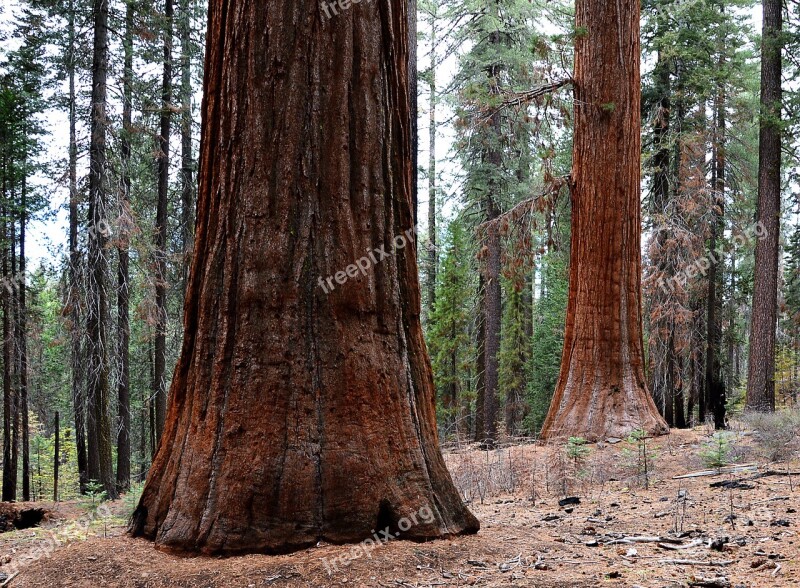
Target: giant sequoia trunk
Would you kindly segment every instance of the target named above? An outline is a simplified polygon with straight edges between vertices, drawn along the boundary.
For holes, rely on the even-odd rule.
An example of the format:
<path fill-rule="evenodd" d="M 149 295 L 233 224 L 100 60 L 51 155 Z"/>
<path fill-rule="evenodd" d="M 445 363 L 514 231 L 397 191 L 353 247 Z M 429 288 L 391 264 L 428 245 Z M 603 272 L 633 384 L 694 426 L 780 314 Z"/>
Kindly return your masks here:
<path fill-rule="evenodd" d="M 775 409 L 775 347 L 777 312 L 781 196 L 781 154 L 782 64 L 781 46 L 783 3 L 779 0 L 766 0 L 763 5 L 763 30 L 761 86 L 761 121 L 759 155 L 759 178 L 758 219 L 765 231 L 765 238 L 756 242 L 755 267 L 747 394 L 747 409 L 769 411 Z"/>
<path fill-rule="evenodd" d="M 374 529 L 402 529 L 405 516 L 418 522 L 401 532 L 400 538 L 422 540 L 478 530 L 478 523 L 462 504 L 438 450 L 432 374 L 420 327 L 420 297 L 414 248 L 406 246 L 357 275 L 349 267 L 375 249 L 388 251 L 412 230 L 411 132 L 409 126 L 407 3 L 399 0 L 358 4 L 327 21 L 316 0 L 278 0 L 268 3 L 214 0 L 210 3 L 195 249 L 185 308 L 185 341 L 173 379 L 165 430 L 130 531 L 153 539 L 161 549 L 207 553 L 284 552 L 325 540 L 344 543 L 371 537 Z M 323 288 L 326 278 L 346 270 L 357 277 Z M 417 513 L 429 507 L 434 517 L 421 520 Z"/>
<path fill-rule="evenodd" d="M 640 192 L 640 76 L 639 1 L 608 2 L 600 0 L 578 0 L 576 4 L 576 30 L 586 30 L 577 40 L 575 58 L 575 132 L 573 161 L 571 263 L 564 350 L 558 385 L 541 435 L 547 439 L 565 435 L 579 435 L 591 440 L 623 436 L 638 428 L 653 434 L 665 434 L 668 430 L 647 390 L 644 376 L 641 311 Z"/>

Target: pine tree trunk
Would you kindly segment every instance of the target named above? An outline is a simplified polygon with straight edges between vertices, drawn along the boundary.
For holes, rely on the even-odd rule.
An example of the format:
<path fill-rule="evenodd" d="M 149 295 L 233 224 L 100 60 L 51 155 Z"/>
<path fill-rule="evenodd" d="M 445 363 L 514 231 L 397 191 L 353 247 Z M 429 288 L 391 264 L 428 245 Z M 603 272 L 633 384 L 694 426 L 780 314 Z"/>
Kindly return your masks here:
<path fill-rule="evenodd" d="M 122 493 L 130 487 L 131 469 L 131 430 L 130 379 L 129 252 L 130 229 L 132 222 L 130 207 L 131 185 L 131 137 L 133 132 L 132 119 L 133 69 L 133 43 L 134 3 L 128 3 L 126 9 L 124 38 L 123 105 L 121 148 L 121 169 L 122 173 L 119 209 L 117 291 L 117 337 L 119 370 L 118 381 L 118 408 L 117 461 L 116 484 Z"/>
<path fill-rule="evenodd" d="M 336 543 L 365 540 L 377 529 L 406 527 L 399 538 L 422 540 L 478 530 L 478 522 L 465 508 L 438 451 L 433 380 L 422 335 L 415 247 L 407 245 L 413 233 L 407 3 L 396 0 L 355 5 L 327 25 L 317 2 L 280 0 L 268 4 L 221 0 L 210 5 L 195 251 L 185 307 L 185 339 L 172 384 L 164 435 L 131 527 L 133 533 L 154 539 L 161 549 L 207 553 L 286 552 L 325 540 Z M 367 251 L 399 243 L 401 235 L 406 246 L 345 283 L 324 280 L 365 257 Z"/>
<path fill-rule="evenodd" d="M 147 388 L 142 386 L 142 392 L 139 429 L 140 436 L 139 441 L 139 481 L 144 482 L 147 471 L 147 467 L 150 457 L 147 451 L 147 442 L 148 438 L 147 434 L 148 410 Z"/>
<path fill-rule="evenodd" d="M 659 100 L 653 130 L 656 152 L 653 157 L 654 176 L 653 181 L 653 210 L 657 223 L 654 229 L 655 250 L 654 255 L 660 283 L 672 284 L 675 276 L 675 266 L 672 253 L 667 245 L 671 235 L 670 215 L 672 214 L 670 182 L 671 160 L 670 140 L 671 94 L 670 65 L 660 51 L 654 74 Z M 653 325 L 650 341 L 650 361 L 654 365 L 652 393 L 657 406 L 669 426 L 674 426 L 673 404 L 674 400 L 674 375 L 671 370 L 674 357 L 674 328 L 676 306 L 673 292 L 657 286 L 653 294 L 653 304 L 658 308 L 657 319 Z"/>
<path fill-rule="evenodd" d="M 60 455 L 60 423 L 59 412 L 55 411 L 54 432 L 54 450 L 53 473 L 53 478 L 54 482 L 53 487 L 53 501 L 57 503 L 59 500 L 59 477 Z"/>
<path fill-rule="evenodd" d="M 25 250 L 27 215 L 27 185 L 26 180 L 23 176 L 20 203 L 19 270 L 15 279 L 19 302 L 19 308 L 17 326 L 17 349 L 19 356 L 19 410 L 21 423 L 21 433 L 20 437 L 22 453 L 22 500 L 27 502 L 31 499 L 30 476 L 30 454 L 28 401 L 28 368 L 27 335 L 26 255 Z"/>
<path fill-rule="evenodd" d="M 194 224 L 195 193 L 194 188 L 194 164 L 192 152 L 192 95 L 191 70 L 192 64 L 191 31 L 191 0 L 180 0 L 180 9 L 179 34 L 181 46 L 181 85 L 180 89 L 181 101 L 181 236 L 183 263 L 182 272 L 182 290 L 185 294 L 191 260 L 192 241 Z"/>
<path fill-rule="evenodd" d="M 746 405 L 749 410 L 775 411 L 775 343 L 777 318 L 778 281 L 781 202 L 781 167 L 782 53 L 783 3 L 779 0 L 764 0 L 763 7 L 762 58 L 761 79 L 761 122 L 759 146 L 759 182 L 757 219 L 766 236 L 756 242 L 755 267 Z"/>
<path fill-rule="evenodd" d="M 155 310 L 156 314 L 155 335 L 155 382 L 156 440 L 160 442 L 164 427 L 167 405 L 166 372 L 167 298 L 167 237 L 170 146 L 172 85 L 173 0 L 165 0 L 165 22 L 163 50 L 162 106 L 161 110 L 158 158 L 158 192 L 155 231 L 154 229 L 156 266 L 155 285 Z"/>
<path fill-rule="evenodd" d="M 667 344 L 665 363 L 666 372 L 663 401 L 664 405 L 663 417 L 669 427 L 675 427 L 674 407 L 675 399 L 675 357 L 674 332 L 674 322 L 670 327 L 670 333 Z"/>
<path fill-rule="evenodd" d="M 146 404 L 148 412 L 149 428 L 149 439 L 150 455 L 151 463 L 155 458 L 158 445 L 156 439 L 156 428 L 155 403 L 152 395 L 147 400 Z M 148 347 L 148 358 L 149 374 L 152 390 L 156 390 L 154 371 L 154 352 L 152 342 Z"/>
<path fill-rule="evenodd" d="M 679 429 L 687 429 L 685 389 L 684 366 L 684 360 L 682 355 L 676 353 L 674 357 L 674 372 L 678 380 L 675 386 L 674 411 L 674 417 L 675 427 Z"/>
<path fill-rule="evenodd" d="M 644 373 L 641 306 L 640 195 L 640 72 L 639 1 L 606 2 L 599 0 L 578 0 L 576 4 L 576 30 L 586 31 L 576 39 L 575 66 L 575 128 L 572 181 L 572 222 L 570 278 L 564 349 L 558 385 L 542 431 L 542 437 L 581 436 L 591 441 L 613 437 L 624 437 L 637 428 L 655 436 L 669 432 L 647 389 Z"/>
<path fill-rule="evenodd" d="M 69 293 L 68 302 L 69 308 L 71 345 L 70 350 L 71 380 L 71 400 L 73 405 L 77 460 L 79 476 L 79 492 L 85 495 L 88 478 L 88 470 L 86 440 L 85 401 L 83 373 L 81 306 L 81 296 L 82 286 L 80 276 L 81 253 L 78 248 L 78 201 L 79 197 L 77 185 L 77 100 L 75 84 L 76 68 L 75 8 L 73 0 L 69 0 L 68 17 L 68 35 L 69 51 L 67 55 L 69 87 L 69 255 Z"/>
<path fill-rule="evenodd" d="M 434 0 L 431 4 L 430 60 L 429 81 L 430 105 L 429 110 L 429 151 L 428 174 L 428 259 L 427 286 L 428 308 L 427 316 L 430 318 L 433 314 L 436 300 L 437 254 L 437 236 L 436 232 L 437 222 L 437 204 L 436 151 L 437 117 L 436 119 L 437 99 L 436 74 L 437 60 L 437 4 Z"/>
<path fill-rule="evenodd" d="M 108 164 L 106 154 L 108 48 L 108 18 L 109 6 L 107 0 L 94 0 L 94 35 L 92 85 L 92 96 L 89 187 L 89 229 L 88 248 L 89 280 L 87 318 L 88 365 L 89 433 L 89 476 L 100 483 L 108 496 L 113 499 L 117 496 L 112 459 L 112 437 L 109 411 L 110 389 L 109 381 L 108 336 L 109 307 L 108 298 L 108 271 L 107 246 L 110 233 L 107 216 L 108 197 L 106 176 Z"/>
<path fill-rule="evenodd" d="M 719 355 L 721 351 L 721 294 L 718 290 L 718 282 L 721 278 L 720 265 L 722 254 L 717 249 L 723 228 L 726 180 L 726 156 L 725 152 L 726 134 L 725 97 L 724 89 L 720 83 L 715 100 L 716 122 L 713 152 L 712 188 L 715 202 L 715 210 L 712 217 L 711 237 L 709 247 L 710 268 L 708 272 L 706 372 L 706 409 L 711 411 L 716 429 L 725 429 L 725 414 L 726 394 Z"/>
<path fill-rule="evenodd" d="M 485 448 L 490 449 L 496 446 L 499 403 L 499 359 L 501 336 L 502 310 L 502 291 L 500 279 L 501 268 L 501 245 L 499 231 L 497 225 L 491 225 L 485 235 L 486 255 L 484 268 L 485 274 L 485 356 L 484 425 L 481 440 Z M 486 222 L 491 221 L 500 215 L 499 199 L 501 194 L 501 186 L 498 177 L 503 171 L 503 156 L 500 145 L 503 130 L 500 110 L 496 109 L 489 122 L 490 132 L 489 147 L 485 153 L 486 161 L 491 170 L 483 204 Z M 488 94 L 495 95 L 499 93 L 499 77 L 502 67 L 498 64 L 491 64 L 486 72 L 489 82 Z M 501 43 L 500 33 L 494 30 L 490 35 L 490 44 L 497 45 Z M 498 2 L 494 2 L 494 10 L 498 10 Z"/>
<path fill-rule="evenodd" d="M 486 308 L 485 278 L 482 272 L 478 279 L 478 309 L 476 338 L 475 342 L 477 351 L 476 360 L 476 389 L 475 412 L 472 437 L 474 441 L 479 442 L 485 440 L 485 404 L 486 382 L 486 330 L 485 326 Z"/>
<path fill-rule="evenodd" d="M 15 396 L 12 381 L 13 349 L 12 324 L 13 313 L 12 308 L 12 289 L 3 287 L 2 291 L 3 313 L 3 450 L 3 475 L 2 502 L 16 501 L 17 472 L 14 466 L 13 448 L 13 433 L 15 417 Z M 2 256 L 2 266 L 3 282 L 8 284 L 10 279 L 9 266 L 9 253 L 10 245 L 7 216 L 7 211 L 4 207 L 2 211 L 2 234 L 4 242 Z M 8 168 L 7 153 L 4 153 L 3 193 L 8 188 L 6 181 Z"/>
<path fill-rule="evenodd" d="M 17 258 L 17 240 L 15 214 L 11 213 L 9 223 L 10 273 L 6 282 L 11 292 L 10 300 L 9 335 L 11 341 L 10 364 L 9 369 L 11 381 L 12 397 L 12 416 L 11 467 L 14 478 L 14 500 L 17 500 L 19 460 L 19 452 L 21 432 L 21 398 L 19 384 L 19 350 L 17 345 L 18 341 L 19 293 L 17 288 L 16 279 L 18 275 Z M 12 202 L 14 202 L 16 188 L 12 183 Z"/>
<path fill-rule="evenodd" d="M 486 283 L 486 306 L 485 327 L 486 331 L 484 421 L 484 434 L 482 440 L 485 448 L 492 448 L 496 446 L 499 404 L 499 358 L 501 338 L 502 304 L 502 294 L 500 278 L 501 266 L 501 248 L 498 227 L 494 226 L 488 232 L 487 238 Z M 499 215 L 490 202 L 493 211 L 489 215 L 489 220 L 495 219 Z"/>

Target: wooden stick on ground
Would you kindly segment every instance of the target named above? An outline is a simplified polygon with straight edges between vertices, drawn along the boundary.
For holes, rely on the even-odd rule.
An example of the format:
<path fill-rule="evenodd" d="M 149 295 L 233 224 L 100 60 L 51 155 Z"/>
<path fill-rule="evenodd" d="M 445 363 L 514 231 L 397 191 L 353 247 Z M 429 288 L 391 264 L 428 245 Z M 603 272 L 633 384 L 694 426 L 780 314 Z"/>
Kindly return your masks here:
<path fill-rule="evenodd" d="M 717 567 L 724 567 L 735 563 L 734 560 L 718 561 L 706 561 L 682 559 L 669 559 L 665 560 L 661 560 L 661 564 L 672 565 L 700 566 Z"/>

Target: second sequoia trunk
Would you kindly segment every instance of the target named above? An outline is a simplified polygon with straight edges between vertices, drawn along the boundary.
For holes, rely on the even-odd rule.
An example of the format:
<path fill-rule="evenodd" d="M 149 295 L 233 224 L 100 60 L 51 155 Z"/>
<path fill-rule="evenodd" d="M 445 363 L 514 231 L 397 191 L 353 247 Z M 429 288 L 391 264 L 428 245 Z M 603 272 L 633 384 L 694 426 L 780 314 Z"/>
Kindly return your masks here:
<path fill-rule="evenodd" d="M 399 0 L 359 4 L 328 19 L 315 0 L 281 0 L 268 3 L 216 0 L 210 2 L 195 252 L 187 290 L 184 345 L 173 379 L 164 434 L 130 530 L 153 539 L 161 549 L 207 553 L 284 552 L 325 540 L 338 543 L 362 540 L 385 528 L 405 539 L 423 540 L 478 530 L 478 522 L 465 508 L 438 449 L 432 373 L 421 330 L 419 288 L 413 244 L 411 138 L 409 123 L 407 3 Z"/>
<path fill-rule="evenodd" d="M 592 441 L 609 437 L 624 437 L 637 428 L 655 435 L 669 431 L 647 390 L 644 373 L 641 306 L 640 137 L 640 76 L 639 1 L 578 0 L 576 4 L 576 29 L 585 32 L 576 39 L 575 66 L 575 131 L 572 179 L 572 224 L 570 282 L 563 357 L 558 384 L 542 433 L 542 437 L 581 436 Z"/>

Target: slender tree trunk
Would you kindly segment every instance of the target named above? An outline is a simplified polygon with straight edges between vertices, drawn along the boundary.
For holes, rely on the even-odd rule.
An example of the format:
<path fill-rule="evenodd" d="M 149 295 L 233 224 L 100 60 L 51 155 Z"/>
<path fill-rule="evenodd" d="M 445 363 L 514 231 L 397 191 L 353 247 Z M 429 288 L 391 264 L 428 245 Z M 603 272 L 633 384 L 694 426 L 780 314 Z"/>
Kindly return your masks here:
<path fill-rule="evenodd" d="M 491 225 L 485 236 L 486 240 L 485 281 L 485 380 L 484 403 L 484 430 L 481 439 L 485 448 L 493 449 L 497 440 L 497 427 L 499 404 L 499 359 L 501 336 L 502 310 L 502 289 L 500 280 L 501 266 L 501 245 L 498 227 Z M 485 221 L 492 221 L 500 215 L 499 199 L 502 187 L 498 177 L 503 171 L 503 156 L 500 146 L 502 131 L 501 111 L 497 109 L 492 115 L 489 123 L 491 136 L 490 145 L 486 152 L 486 161 L 492 170 L 483 203 Z M 492 63 L 486 71 L 489 82 L 488 93 L 494 95 L 499 94 L 499 76 L 502 70 L 501 63 Z M 499 31 L 491 31 L 489 45 L 501 45 L 501 36 Z M 498 1 L 492 4 L 494 11 L 499 10 Z"/>
<path fill-rule="evenodd" d="M 476 531 L 478 526 L 453 485 L 438 448 L 433 380 L 422 334 L 416 252 L 413 245 L 412 152 L 408 76 L 408 3 L 399 0 L 359 4 L 338 15 L 336 26 L 326 26 L 318 3 L 280 0 L 270 4 L 225 0 L 210 4 L 195 254 L 187 292 L 184 344 L 171 386 L 170 405 L 162 441 L 130 529 L 153 539 L 161 549 L 209 553 L 278 552 L 302 548 L 323 540 L 338 543 L 365 540 L 378 528 L 404 529 L 399 538 L 421 540 Z M 400 245 L 406 245 L 359 277 L 332 286 L 324 280 L 378 247 Z M 337 60 L 330 60 L 329 47 L 337 47 Z"/>
<path fill-rule="evenodd" d="M 94 31 L 90 157 L 89 184 L 89 236 L 88 240 L 89 264 L 89 280 L 87 318 L 88 366 L 88 394 L 90 410 L 90 423 L 89 474 L 100 483 L 110 498 L 115 498 L 117 494 L 113 469 L 111 427 L 109 411 L 110 389 L 109 381 L 108 336 L 109 307 L 108 300 L 108 270 L 107 247 L 109 232 L 107 213 L 108 200 L 106 174 L 107 163 L 106 152 L 108 48 L 108 0 L 94 0 Z"/>
<path fill-rule="evenodd" d="M 665 363 L 666 371 L 665 376 L 664 396 L 663 400 L 664 404 L 664 408 L 663 417 L 670 428 L 675 426 L 674 408 L 675 398 L 675 372 L 674 368 L 675 360 L 674 331 L 674 322 L 671 326 L 670 333 L 667 344 Z"/>
<path fill-rule="evenodd" d="M 147 433 L 148 409 L 147 388 L 142 386 L 142 404 L 140 412 L 140 427 L 139 431 L 140 435 L 139 442 L 139 481 L 144 482 L 147 471 L 147 465 L 149 462 L 149 456 L 147 450 Z"/>
<path fill-rule="evenodd" d="M 17 289 L 17 277 L 18 273 L 17 260 L 17 239 L 15 215 L 11 212 L 8 228 L 9 228 L 10 273 L 5 284 L 11 290 L 10 319 L 9 335 L 11 348 L 9 372 L 10 372 L 12 395 L 12 415 L 11 468 L 14 478 L 14 500 L 17 500 L 19 460 L 19 452 L 21 432 L 21 412 L 19 354 L 18 341 L 19 293 Z M 15 187 L 12 187 L 12 203 L 16 200 Z"/>
<path fill-rule="evenodd" d="M 542 437 L 581 436 L 591 441 L 624 436 L 639 428 L 654 436 L 669 432 L 647 389 L 644 373 L 641 306 L 640 113 L 640 3 L 633 0 L 576 0 L 576 30 L 587 31 L 576 39 L 575 66 L 575 134 L 573 151 L 572 222 L 570 277 L 564 348 L 558 385 L 542 431 Z"/>
<path fill-rule="evenodd" d="M 2 270 L 4 287 L 2 289 L 3 313 L 3 407 L 3 476 L 2 501 L 7 502 L 16 500 L 17 471 L 14 465 L 13 450 L 13 431 L 15 419 L 15 397 L 12 379 L 13 351 L 12 322 L 13 315 L 12 306 L 12 289 L 8 286 L 10 282 L 9 263 L 9 255 L 10 243 L 7 216 L 7 209 L 3 208 L 2 213 L 2 237 L 4 242 L 2 252 Z M 4 166 L 7 170 L 7 159 L 4 153 Z M 4 195 L 7 188 L 4 172 Z"/>
<path fill-rule="evenodd" d="M 154 398 L 152 394 L 146 404 L 148 412 L 149 429 L 150 459 L 154 461 L 158 445 L 156 438 L 156 415 Z M 150 381 L 152 390 L 156 390 L 155 380 L 154 357 L 153 345 L 148 346 L 148 361 Z"/>
<path fill-rule="evenodd" d="M 715 428 L 722 430 L 725 426 L 725 414 L 726 394 L 719 355 L 721 348 L 721 294 L 718 290 L 718 283 L 720 276 L 720 265 L 722 254 L 717 248 L 723 226 L 726 180 L 726 156 L 725 151 L 726 133 L 725 98 L 724 88 L 719 86 L 715 102 L 716 122 L 713 153 L 713 172 L 712 176 L 715 210 L 712 216 L 712 223 L 709 253 L 711 264 L 708 275 L 707 322 L 706 374 L 706 408 L 711 410 L 714 420 Z"/>
<path fill-rule="evenodd" d="M 679 429 L 687 429 L 685 393 L 685 378 L 683 377 L 684 371 L 684 359 L 682 355 L 675 353 L 674 372 L 678 380 L 675 386 L 674 411 L 674 415 L 675 427 Z"/>
<path fill-rule="evenodd" d="M 704 414 L 699 410 L 705 407 L 704 376 L 704 340 L 703 336 L 704 330 L 704 317 L 702 300 L 694 300 L 692 306 L 693 320 L 689 354 L 691 381 L 691 386 L 687 409 L 688 421 L 689 426 L 704 422 L 702 418 Z M 698 420 L 695 422 L 695 408 L 698 408 Z"/>
<path fill-rule="evenodd" d="M 158 193 L 155 232 L 154 230 L 156 263 L 155 290 L 156 315 L 155 336 L 155 384 L 156 438 L 160 443 L 166 416 L 167 400 L 166 377 L 167 297 L 167 238 L 170 147 L 172 80 L 173 0 L 165 0 L 165 22 L 163 51 L 162 105 L 160 123 L 158 162 Z"/>
<path fill-rule="evenodd" d="M 727 378 L 727 389 L 736 390 L 739 385 L 739 375 L 736 358 L 738 345 L 736 334 L 736 300 L 735 296 L 737 285 L 736 281 L 737 261 L 735 248 L 731 252 L 731 266 L 729 290 L 731 294 L 728 299 L 727 308 L 727 320 L 728 330 L 726 340 L 727 348 L 726 353 L 726 357 L 728 369 Z"/>
<path fill-rule="evenodd" d="M 775 345 L 777 313 L 781 196 L 781 164 L 782 56 L 783 2 L 779 0 L 763 0 L 762 62 L 761 73 L 761 122 L 759 146 L 759 182 L 757 219 L 763 228 L 765 237 L 756 242 L 755 267 L 746 405 L 749 410 L 775 411 Z"/>
<path fill-rule="evenodd" d="M 27 328 L 26 256 L 25 249 L 27 214 L 27 187 L 26 180 L 23 176 L 22 182 L 20 208 L 19 261 L 19 270 L 14 279 L 18 293 L 19 305 L 17 327 L 17 341 L 19 360 L 19 410 L 21 423 L 21 433 L 20 437 L 22 453 L 22 501 L 30 501 L 31 497 L 30 476 L 30 455 L 28 402 L 28 373 Z"/>
<path fill-rule="evenodd" d="M 459 402 L 458 385 L 458 348 L 454 345 L 450 353 L 450 364 L 451 380 L 448 386 L 447 396 L 444 404 L 445 408 L 451 411 L 458 407 Z M 455 341 L 458 334 L 456 330 L 456 324 L 454 321 L 451 331 L 451 340 Z"/>
<path fill-rule="evenodd" d="M 54 478 L 53 497 L 54 502 L 59 502 L 59 478 L 60 456 L 60 423 L 59 412 L 55 411 L 54 434 L 55 439 L 54 444 L 54 451 L 53 474 Z"/>
<path fill-rule="evenodd" d="M 77 134 L 76 130 L 77 118 L 75 78 L 76 74 L 75 55 L 75 11 L 74 0 L 69 0 L 68 21 L 69 52 L 67 57 L 69 90 L 69 276 L 68 305 L 69 309 L 71 346 L 70 351 L 71 379 L 71 400 L 73 405 L 77 460 L 79 476 L 79 492 L 85 495 L 88 476 L 85 418 L 85 395 L 83 391 L 83 369 L 81 307 L 81 292 L 82 288 L 80 276 L 81 253 L 78 248 L 78 201 L 79 197 L 77 185 Z"/>
<path fill-rule="evenodd" d="M 437 120 L 436 116 L 437 102 L 436 70 L 437 64 L 437 1 L 431 2 L 430 67 L 428 74 L 430 100 L 429 113 L 429 151 L 428 174 L 428 257 L 427 261 L 428 269 L 427 280 L 428 314 L 429 319 L 433 314 L 436 300 L 436 283 L 438 259 L 437 252 L 437 203 L 436 150 Z"/>
<path fill-rule="evenodd" d="M 192 152 L 192 85 L 191 4 L 192 0 L 180 0 L 180 10 L 179 34 L 181 46 L 181 86 L 180 90 L 181 100 L 181 238 L 183 259 L 182 276 L 182 290 L 185 294 L 192 254 L 192 244 L 194 221 L 195 192 L 194 187 L 194 164 Z"/>
<path fill-rule="evenodd" d="M 117 292 L 117 336 L 119 371 L 118 382 L 118 408 L 117 461 L 116 483 L 119 491 L 124 492 L 130 487 L 131 469 L 131 419 L 130 396 L 130 330 L 129 307 L 130 294 L 129 287 L 129 243 L 132 220 L 130 209 L 131 183 L 130 168 L 131 162 L 132 108 L 133 80 L 133 42 L 134 6 L 132 2 L 128 2 L 126 7 L 125 28 L 123 47 L 124 52 L 123 91 L 123 126 L 121 140 L 121 162 L 122 174 L 119 210 Z"/>
<path fill-rule="evenodd" d="M 500 279 L 501 267 L 501 248 L 499 232 L 497 226 L 493 225 L 487 233 L 486 288 L 485 343 L 486 347 L 485 358 L 484 433 L 482 440 L 485 448 L 491 449 L 496 445 L 499 404 L 499 358 L 501 338 L 502 306 L 502 292 Z M 499 214 L 493 203 L 488 203 L 491 212 L 487 216 L 487 220 L 494 220 Z"/>
<path fill-rule="evenodd" d="M 485 278 L 482 272 L 478 280 L 478 311 L 476 337 L 477 356 L 476 361 L 476 390 L 475 413 L 473 433 L 473 440 L 479 442 L 485 440 L 485 407 L 486 385 L 486 330 L 485 326 L 486 308 L 486 295 Z"/>
<path fill-rule="evenodd" d="M 656 152 L 653 158 L 654 175 L 653 182 L 653 211 L 657 221 L 653 238 L 655 242 L 654 254 L 660 283 L 673 283 L 675 272 L 674 255 L 667 244 L 671 236 L 671 216 L 673 212 L 670 187 L 671 157 L 670 145 L 671 95 L 670 64 L 660 52 L 654 73 L 659 99 L 653 130 Z M 674 426 L 674 376 L 672 372 L 674 356 L 674 334 L 676 305 L 673 292 L 658 287 L 653 294 L 653 303 L 658 309 L 650 342 L 651 356 L 651 365 L 654 365 L 652 394 L 656 403 L 669 426 Z"/>

